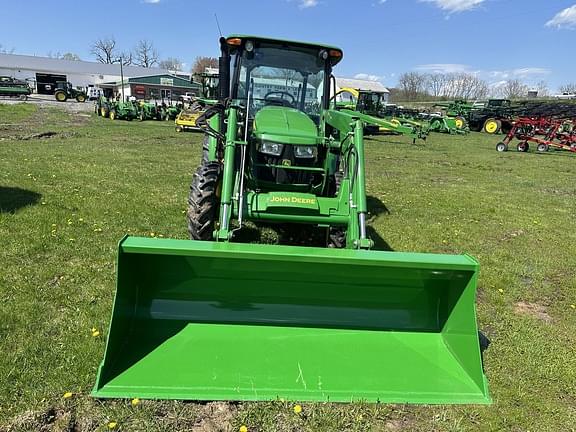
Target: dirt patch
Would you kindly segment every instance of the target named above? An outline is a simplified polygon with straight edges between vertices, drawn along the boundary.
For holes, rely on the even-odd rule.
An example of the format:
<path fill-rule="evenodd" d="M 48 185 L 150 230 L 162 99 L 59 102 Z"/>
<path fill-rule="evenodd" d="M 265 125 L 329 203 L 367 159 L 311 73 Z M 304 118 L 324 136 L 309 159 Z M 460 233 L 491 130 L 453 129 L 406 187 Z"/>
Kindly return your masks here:
<path fill-rule="evenodd" d="M 48 408 L 45 412 L 39 412 L 27 411 L 13 418 L 7 426 L 0 426 L 0 432 L 85 432 L 92 431 L 94 424 L 84 425 L 80 429 L 75 417 L 72 412 L 54 408 Z"/>
<path fill-rule="evenodd" d="M 505 233 L 501 239 L 499 240 L 504 241 L 508 241 L 520 236 L 524 235 L 525 232 L 521 229 L 517 229 L 519 230 L 515 230 Z"/>
<path fill-rule="evenodd" d="M 535 303 L 523 302 L 519 302 L 515 304 L 514 312 L 518 314 L 523 315 L 527 315 L 541 320 L 545 322 L 549 323 L 553 321 L 552 317 L 547 313 L 547 309 L 545 306 Z"/>
<path fill-rule="evenodd" d="M 218 432 L 230 430 L 230 424 L 237 410 L 235 405 L 223 402 L 213 402 L 205 405 L 200 415 L 198 416 L 196 425 L 193 427 L 192 431 L 197 432 Z"/>

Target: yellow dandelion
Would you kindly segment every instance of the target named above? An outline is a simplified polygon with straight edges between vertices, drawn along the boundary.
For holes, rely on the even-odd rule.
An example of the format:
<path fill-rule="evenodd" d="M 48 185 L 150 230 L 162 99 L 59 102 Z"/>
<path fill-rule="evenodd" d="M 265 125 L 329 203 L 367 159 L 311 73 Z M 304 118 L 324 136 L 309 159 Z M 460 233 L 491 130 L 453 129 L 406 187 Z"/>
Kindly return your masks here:
<path fill-rule="evenodd" d="M 117 426 L 117 422 L 112 421 L 107 424 L 108 429 L 110 429 L 111 430 L 116 428 Z"/>
<path fill-rule="evenodd" d="M 248 432 L 248 428 L 244 425 L 241 425 L 239 429 L 239 432 Z"/>
<path fill-rule="evenodd" d="M 97 337 L 101 334 L 100 333 L 97 329 L 96 331 L 93 331 L 92 334 L 93 337 Z"/>
<path fill-rule="evenodd" d="M 136 406 L 140 403 L 140 399 L 138 398 L 133 398 L 131 401 L 131 404 L 132 406 Z"/>
<path fill-rule="evenodd" d="M 572 304 L 569 306 L 573 309 L 576 309 L 576 305 Z"/>
<path fill-rule="evenodd" d="M 79 221 L 82 222 L 85 220 L 83 218 L 79 218 Z"/>
<path fill-rule="evenodd" d="M 67 399 L 73 396 L 73 393 L 71 392 L 65 392 L 63 396 L 66 400 Z"/>
<path fill-rule="evenodd" d="M 298 404 L 296 405 L 295 405 L 293 409 L 294 411 L 294 413 L 299 414 L 302 412 L 302 406 Z"/>
<path fill-rule="evenodd" d="M 53 223 L 54 224 L 51 224 L 52 227 L 56 227 L 57 225 Z"/>
<path fill-rule="evenodd" d="M 157 235 L 153 232 L 151 232 L 150 235 L 150 237 L 154 237 Z"/>
<path fill-rule="evenodd" d="M 500 288 L 499 290 L 498 288 L 498 292 L 502 294 L 503 292 L 504 294 L 504 290 Z"/>

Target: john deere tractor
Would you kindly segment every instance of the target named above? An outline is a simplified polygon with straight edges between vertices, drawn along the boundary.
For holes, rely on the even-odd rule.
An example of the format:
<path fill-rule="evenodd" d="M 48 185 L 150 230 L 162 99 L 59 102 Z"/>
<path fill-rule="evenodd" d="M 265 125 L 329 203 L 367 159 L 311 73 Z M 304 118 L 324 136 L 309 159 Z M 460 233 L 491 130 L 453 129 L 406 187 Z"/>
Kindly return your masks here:
<path fill-rule="evenodd" d="M 57 82 L 57 87 L 54 94 L 57 101 L 61 102 L 65 102 L 69 99 L 74 99 L 78 102 L 85 102 L 87 99 L 87 94 L 83 91 L 75 89 L 70 82 Z"/>
<path fill-rule="evenodd" d="M 352 88 L 341 88 L 335 95 L 336 105 L 337 109 L 343 112 L 348 112 L 355 111 L 357 116 L 364 121 L 364 134 L 375 134 L 382 133 L 407 135 L 413 137 L 414 141 L 418 138 L 426 140 L 427 134 L 426 128 L 419 122 L 396 117 L 384 118 L 384 113 L 386 106 L 385 94 L 381 92 L 369 90 L 364 90 Z"/>
<path fill-rule="evenodd" d="M 344 57 L 341 50 L 333 46 L 234 34 L 220 40 L 219 101 L 204 112 L 197 122 L 206 135 L 201 163 L 192 176 L 187 215 L 190 239 L 124 237 L 119 246 L 117 291 L 106 351 L 93 393 L 97 397 L 127 397 L 205 400 L 267 400 L 348 401 L 355 400 L 407 403 L 490 403 L 483 371 L 474 308 L 478 264 L 471 256 L 374 251 L 367 224 L 366 167 L 363 122 L 355 111 L 343 112 L 331 108 L 332 68 Z M 324 233 L 325 247 L 240 243 L 248 223 L 299 226 L 303 232 L 311 227 Z"/>

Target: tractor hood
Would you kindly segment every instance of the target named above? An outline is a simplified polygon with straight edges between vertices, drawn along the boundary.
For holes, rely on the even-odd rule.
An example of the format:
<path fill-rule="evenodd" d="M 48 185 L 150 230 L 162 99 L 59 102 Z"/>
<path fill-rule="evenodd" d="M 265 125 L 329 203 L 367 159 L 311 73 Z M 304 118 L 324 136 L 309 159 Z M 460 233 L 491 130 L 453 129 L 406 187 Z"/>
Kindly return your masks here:
<path fill-rule="evenodd" d="M 258 111 L 255 117 L 253 130 L 254 134 L 258 139 L 276 142 L 286 144 L 305 145 L 318 144 L 320 141 L 316 124 L 303 112 L 293 108 L 273 106 L 267 106 Z"/>

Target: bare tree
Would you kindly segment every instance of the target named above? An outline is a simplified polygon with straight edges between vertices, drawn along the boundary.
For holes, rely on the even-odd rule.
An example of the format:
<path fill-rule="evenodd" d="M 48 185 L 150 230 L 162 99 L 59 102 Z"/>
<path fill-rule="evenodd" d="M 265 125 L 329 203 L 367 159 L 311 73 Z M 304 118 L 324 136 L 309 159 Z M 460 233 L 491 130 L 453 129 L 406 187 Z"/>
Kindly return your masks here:
<path fill-rule="evenodd" d="M 92 44 L 90 53 L 95 56 L 96 60 L 101 63 L 107 64 L 111 64 L 117 61 L 118 55 L 116 49 L 116 41 L 114 37 L 102 38 L 97 40 Z"/>
<path fill-rule="evenodd" d="M 132 65 L 133 63 L 133 53 L 130 51 L 125 51 L 127 52 L 122 52 L 120 53 L 118 58 L 113 61 L 117 62 L 121 61 L 124 66 Z"/>
<path fill-rule="evenodd" d="M 5 45 L 0 44 L 0 53 L 3 54 L 13 54 L 15 50 L 14 48 L 9 49 L 4 46 Z"/>
<path fill-rule="evenodd" d="M 565 94 L 576 94 L 576 83 L 568 83 L 560 86 L 559 89 L 560 93 Z"/>
<path fill-rule="evenodd" d="M 157 64 L 158 63 L 159 55 L 152 42 L 148 40 L 143 39 L 138 42 L 133 52 L 134 56 L 133 63 L 138 66 L 149 68 Z"/>
<path fill-rule="evenodd" d="M 200 56 L 195 59 L 192 69 L 192 74 L 197 74 L 204 73 L 207 67 L 214 68 L 218 68 L 218 59 L 211 57 L 204 57 Z"/>
<path fill-rule="evenodd" d="M 517 79 L 507 80 L 501 88 L 501 92 L 504 97 L 508 99 L 517 99 L 522 98 L 527 96 L 528 86 L 523 83 Z"/>
<path fill-rule="evenodd" d="M 540 97 L 546 97 L 550 95 L 550 93 L 547 82 L 543 80 L 541 80 L 536 84 L 537 96 Z"/>
<path fill-rule="evenodd" d="M 446 78 L 447 78 L 446 74 L 440 73 L 427 74 L 426 86 L 428 91 L 433 97 L 437 98 L 443 96 L 445 91 L 446 82 Z"/>
<path fill-rule="evenodd" d="M 419 99 L 425 94 L 426 90 L 426 84 L 427 76 L 424 74 L 416 72 L 408 72 L 401 75 L 398 80 L 398 84 L 403 95 L 406 101 L 414 101 Z"/>
<path fill-rule="evenodd" d="M 76 54 L 71 52 L 67 52 L 63 54 L 59 51 L 53 53 L 51 50 L 47 55 L 48 58 L 52 58 L 66 60 L 79 61 L 82 59 Z"/>
<path fill-rule="evenodd" d="M 181 72 L 183 69 L 183 65 L 181 60 L 177 58 L 173 57 L 169 57 L 159 62 L 159 67 L 163 69 L 166 69 L 173 72 Z"/>

